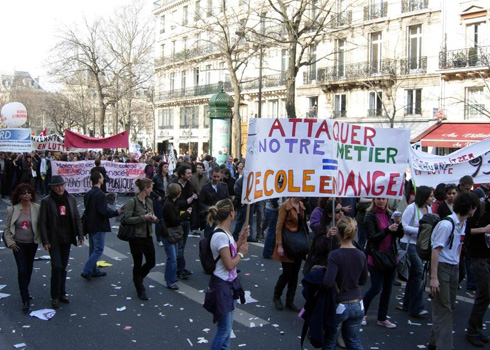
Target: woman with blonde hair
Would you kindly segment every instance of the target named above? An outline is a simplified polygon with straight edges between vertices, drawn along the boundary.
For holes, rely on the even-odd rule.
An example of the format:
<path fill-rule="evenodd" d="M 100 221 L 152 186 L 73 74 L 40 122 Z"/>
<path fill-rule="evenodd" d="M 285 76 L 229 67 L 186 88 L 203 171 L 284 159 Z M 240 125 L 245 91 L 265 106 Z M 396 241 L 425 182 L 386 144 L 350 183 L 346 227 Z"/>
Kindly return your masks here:
<path fill-rule="evenodd" d="M 125 210 L 125 222 L 129 225 L 135 225 L 135 238 L 129 241 L 130 249 L 133 260 L 133 280 L 138 296 L 142 300 L 148 300 L 143 282 L 144 279 L 155 265 L 155 251 L 152 236 L 152 224 L 158 220 L 153 211 L 152 201 L 149 197 L 152 192 L 153 183 L 151 179 L 144 178 L 136 180 L 135 184 L 139 191 L 136 196 L 128 201 Z M 146 262 L 143 265 L 143 256 Z"/>
<path fill-rule="evenodd" d="M 243 229 L 236 244 L 230 228 L 232 222 L 235 218 L 235 212 L 232 201 L 228 199 L 219 200 L 216 205 L 209 208 L 209 213 L 207 219 L 210 226 L 217 225 L 210 237 L 210 246 L 213 257 L 216 262 L 216 267 L 210 279 L 205 295 L 204 308 L 213 314 L 213 323 L 217 323 L 217 331 L 213 338 L 211 345 L 211 350 L 229 349 L 233 318 L 233 312 L 239 297 L 241 302 L 245 304 L 244 292 L 239 280 L 237 272 L 237 267 L 240 262 L 248 251 L 248 247 L 247 238 L 249 234 L 249 229 L 247 224 Z"/>
<path fill-rule="evenodd" d="M 328 258 L 327 270 L 324 277 L 323 284 L 328 288 L 332 288 L 337 281 L 338 291 L 336 297 L 337 308 L 336 317 L 336 332 L 327 333 L 324 350 L 332 350 L 336 349 L 336 344 L 339 331 L 341 331 L 345 344 L 348 349 L 363 349 L 359 336 L 361 323 L 364 314 L 362 302 L 362 294 L 360 286 L 365 284 L 367 280 L 367 267 L 365 254 L 352 243 L 356 235 L 356 223 L 354 219 L 347 217 L 340 220 L 337 225 L 340 248 L 331 252 Z"/>
<path fill-rule="evenodd" d="M 391 213 L 387 206 L 388 200 L 385 198 L 375 198 L 368 209 L 364 220 L 367 231 L 367 251 L 368 257 L 367 262 L 371 280 L 371 286 L 364 296 L 365 313 L 367 314 L 370 304 L 374 297 L 381 292 L 380 300 L 378 310 L 377 325 L 391 329 L 396 328 L 396 325 L 388 320 L 387 315 L 391 293 L 396 271 L 396 265 L 391 268 L 381 269 L 375 265 L 373 255 L 377 252 L 388 254 L 392 253 L 396 260 L 397 252 L 396 239 L 403 237 L 404 233 L 403 226 L 398 217 L 395 223 L 391 217 Z M 362 325 L 366 325 L 366 317 L 363 318 Z"/>

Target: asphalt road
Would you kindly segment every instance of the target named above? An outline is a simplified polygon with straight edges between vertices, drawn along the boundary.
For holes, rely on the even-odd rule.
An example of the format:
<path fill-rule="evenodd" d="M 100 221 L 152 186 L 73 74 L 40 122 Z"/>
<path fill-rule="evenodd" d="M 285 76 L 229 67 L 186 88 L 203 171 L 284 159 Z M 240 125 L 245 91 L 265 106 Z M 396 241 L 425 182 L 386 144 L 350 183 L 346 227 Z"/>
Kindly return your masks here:
<path fill-rule="evenodd" d="M 127 243 L 117 239 L 115 233 L 108 233 L 106 237 L 106 249 L 102 259 L 113 265 L 104 269 L 108 276 L 93 279 L 89 282 L 79 277 L 88 254 L 88 246 L 72 247 L 67 284 L 70 304 L 63 304 L 50 321 L 43 321 L 22 313 L 22 306 L 16 278 L 17 271 L 12 252 L 0 243 L 0 285 L 6 285 L 0 292 L 11 295 L 0 300 L 0 350 L 9 349 L 49 350 L 81 349 L 108 350 L 115 349 L 209 349 L 209 343 L 215 331 L 211 315 L 202 307 L 204 293 L 209 277 L 202 272 L 198 258 L 198 238 L 189 238 L 186 256 L 188 266 L 194 273 L 189 280 L 179 282 L 179 292 L 166 289 L 163 274 L 166 257 L 163 247 L 156 246 L 157 265 L 146 280 L 149 301 L 142 301 L 138 299 L 131 280 L 132 261 Z M 300 349 L 299 338 L 303 322 L 294 312 L 274 310 L 271 299 L 273 288 L 280 273 L 280 263 L 262 258 L 262 244 L 252 243 L 247 257 L 240 265 L 240 276 L 243 287 L 255 301 L 239 306 L 235 313 L 234 337 L 231 341 L 231 349 Z M 405 313 L 394 308 L 403 291 L 402 287 L 394 287 L 389 313 L 391 321 L 397 324 L 397 329 L 386 329 L 375 324 L 378 298 L 374 301 L 368 314 L 368 325 L 362 328 L 361 339 L 365 349 L 423 349 L 428 341 L 431 323 L 430 316 L 420 319 L 411 318 Z M 31 305 L 32 310 L 50 308 L 49 286 L 50 274 L 49 260 L 36 260 L 30 290 L 33 299 Z M 460 289 L 455 313 L 455 349 L 469 349 L 473 347 L 464 339 L 464 332 L 471 309 L 472 296 Z M 5 225 L 7 202 L 0 199 L 0 227 Z M 300 285 L 295 300 L 297 305 L 303 305 Z M 126 202 L 129 197 L 121 196 L 116 200 L 118 207 Z M 50 255 L 40 249 L 37 254 L 37 258 Z M 314 349 L 307 340 L 304 349 Z M 425 305 L 430 312 L 430 300 Z M 113 220 L 114 232 L 117 223 Z"/>

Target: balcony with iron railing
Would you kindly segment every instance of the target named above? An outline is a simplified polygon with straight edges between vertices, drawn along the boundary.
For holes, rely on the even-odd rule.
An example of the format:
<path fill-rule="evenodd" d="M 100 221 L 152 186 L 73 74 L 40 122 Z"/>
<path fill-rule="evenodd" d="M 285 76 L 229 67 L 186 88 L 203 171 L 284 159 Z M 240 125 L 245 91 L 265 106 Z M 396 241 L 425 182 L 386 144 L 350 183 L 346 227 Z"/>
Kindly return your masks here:
<path fill-rule="evenodd" d="M 377 78 L 388 75 L 390 76 L 395 74 L 396 66 L 396 61 L 393 59 L 383 59 L 376 62 L 368 62 L 370 61 L 347 64 L 341 64 L 337 63 L 335 66 L 319 68 L 316 73 L 316 83 L 330 83 L 338 81 L 343 81 L 364 79 Z M 311 84 L 311 80 L 308 81 L 309 76 L 306 76 L 306 85 Z"/>
<path fill-rule="evenodd" d="M 345 118 L 347 116 L 347 112 L 346 110 L 342 110 L 340 111 L 333 111 L 332 113 L 332 117 L 335 118 Z"/>
<path fill-rule="evenodd" d="M 387 9 L 388 7 L 386 2 L 381 2 L 381 3 L 369 5 L 364 7 L 364 20 L 373 20 L 385 17 L 387 16 Z"/>
<path fill-rule="evenodd" d="M 345 12 L 341 12 L 334 14 L 332 14 L 331 17 L 330 26 L 333 28 L 337 28 L 345 26 L 348 26 L 352 24 L 352 11 L 343 11 Z"/>
<path fill-rule="evenodd" d="M 369 117 L 380 116 L 382 115 L 382 109 L 380 108 L 376 108 L 374 109 L 369 109 L 367 110 L 367 114 Z"/>
<path fill-rule="evenodd" d="M 405 13 L 420 10 L 429 8 L 428 7 L 428 0 L 402 0 L 401 7 L 402 5 L 402 13 Z"/>
<path fill-rule="evenodd" d="M 232 92 L 233 90 L 230 82 L 226 82 L 222 83 L 210 84 L 196 86 L 188 88 L 182 89 L 178 89 L 163 91 L 156 95 L 156 101 L 162 101 L 170 99 L 186 98 L 193 97 L 211 95 L 219 92 L 219 87 L 223 86 L 225 92 Z"/>
<path fill-rule="evenodd" d="M 481 67 L 485 67 L 489 68 L 490 64 L 490 46 L 482 46 L 478 47 L 474 47 L 456 50 L 445 50 L 440 52 L 439 57 L 439 69 L 447 69 Z"/>
<path fill-rule="evenodd" d="M 199 57 L 206 56 L 215 53 L 219 52 L 219 48 L 215 45 L 208 44 L 201 46 L 183 50 L 174 54 L 175 55 L 166 56 L 155 59 L 154 64 L 158 66 L 170 64 L 175 64 L 181 62 Z"/>
<path fill-rule="evenodd" d="M 271 88 L 276 87 L 285 86 L 286 80 L 286 75 L 283 71 L 283 73 L 272 75 L 264 75 L 262 78 L 262 88 Z M 258 79 L 244 83 L 241 88 L 244 90 L 251 90 L 258 89 L 259 85 L 259 83 Z"/>
<path fill-rule="evenodd" d="M 400 74 L 404 75 L 415 74 L 426 73 L 427 71 L 427 59 L 426 55 L 421 57 L 415 57 L 411 58 L 403 59 L 400 60 Z"/>

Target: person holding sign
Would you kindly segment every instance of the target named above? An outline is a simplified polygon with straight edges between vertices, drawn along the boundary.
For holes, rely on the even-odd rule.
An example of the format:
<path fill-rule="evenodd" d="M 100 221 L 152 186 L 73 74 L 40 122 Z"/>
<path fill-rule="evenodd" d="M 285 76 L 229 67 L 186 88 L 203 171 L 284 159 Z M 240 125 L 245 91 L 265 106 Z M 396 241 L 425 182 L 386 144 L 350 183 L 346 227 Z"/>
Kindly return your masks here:
<path fill-rule="evenodd" d="M 279 209 L 277 226 L 276 227 L 276 244 L 273 255 L 273 259 L 281 262 L 283 271 L 279 277 L 274 289 L 273 301 L 274 305 L 277 310 L 283 310 L 284 308 L 281 298 L 284 288 L 288 287 L 286 295 L 286 308 L 295 311 L 299 311 L 299 309 L 294 303 L 294 299 L 298 282 L 298 274 L 301 267 L 302 257 L 288 257 L 285 252 L 285 248 L 283 245 L 283 231 L 287 230 L 294 234 L 302 234 L 306 227 L 305 208 L 302 202 L 303 197 L 292 197 L 283 203 Z"/>

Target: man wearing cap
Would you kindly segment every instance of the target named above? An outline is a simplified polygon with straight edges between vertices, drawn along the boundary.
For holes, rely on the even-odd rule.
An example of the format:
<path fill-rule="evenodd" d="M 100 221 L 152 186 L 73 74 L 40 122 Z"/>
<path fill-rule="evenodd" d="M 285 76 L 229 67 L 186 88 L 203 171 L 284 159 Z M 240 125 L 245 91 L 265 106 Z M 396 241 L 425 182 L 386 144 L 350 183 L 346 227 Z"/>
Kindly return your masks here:
<path fill-rule="evenodd" d="M 71 245 L 83 244 L 83 232 L 79 213 L 77 207 L 76 200 L 74 196 L 65 191 L 65 182 L 62 176 L 54 175 L 49 184 L 51 190 L 49 195 L 41 200 L 40 216 L 39 225 L 42 243 L 45 250 L 48 250 L 51 258 L 51 285 L 50 290 L 53 308 L 59 308 L 60 302 L 68 304 L 69 300 L 66 296 L 66 291 L 65 286 L 67 273 L 66 269 L 68 264 Z"/>
<path fill-rule="evenodd" d="M 101 188 L 104 181 L 104 175 L 96 170 L 91 172 L 90 178 L 93 186 L 91 190 L 84 195 L 85 215 L 84 233 L 89 235 L 89 257 L 80 276 L 86 280 L 91 280 L 92 277 L 102 277 L 107 274 L 101 271 L 97 268 L 97 262 L 104 250 L 105 237 L 105 233 L 111 231 L 109 218 L 119 215 L 123 212 L 121 209 L 113 210 L 108 207 L 105 195 Z"/>

